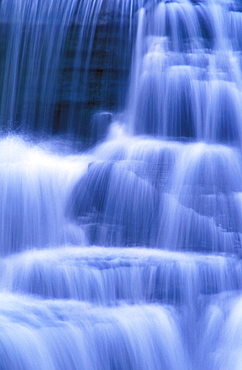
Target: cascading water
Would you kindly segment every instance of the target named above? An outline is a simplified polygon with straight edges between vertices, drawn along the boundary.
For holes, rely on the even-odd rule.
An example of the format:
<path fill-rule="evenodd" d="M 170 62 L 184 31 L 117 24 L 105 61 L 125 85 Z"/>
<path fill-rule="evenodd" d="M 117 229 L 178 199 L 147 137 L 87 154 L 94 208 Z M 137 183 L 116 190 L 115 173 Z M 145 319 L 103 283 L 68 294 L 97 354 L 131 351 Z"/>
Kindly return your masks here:
<path fill-rule="evenodd" d="M 75 370 L 178 370 L 240 370 L 242 366 L 242 167 L 242 96 L 241 51 L 242 13 L 239 1 L 90 0 L 2 0 L 0 4 L 0 118 L 2 131 L 0 149 L 0 370 L 7 370 Z M 63 139 L 47 136 L 54 133 L 64 134 Z"/>

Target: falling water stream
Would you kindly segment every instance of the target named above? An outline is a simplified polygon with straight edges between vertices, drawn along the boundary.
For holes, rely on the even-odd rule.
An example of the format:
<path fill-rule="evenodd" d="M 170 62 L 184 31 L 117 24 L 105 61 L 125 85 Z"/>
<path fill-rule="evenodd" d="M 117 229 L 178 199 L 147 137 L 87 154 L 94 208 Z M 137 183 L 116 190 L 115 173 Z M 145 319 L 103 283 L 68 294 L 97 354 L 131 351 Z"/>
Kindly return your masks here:
<path fill-rule="evenodd" d="M 154 0 L 1 0 L 0 5 L 0 231 L 0 370 L 242 370 L 242 62 L 242 6 L 239 0 L 164 1 Z"/>

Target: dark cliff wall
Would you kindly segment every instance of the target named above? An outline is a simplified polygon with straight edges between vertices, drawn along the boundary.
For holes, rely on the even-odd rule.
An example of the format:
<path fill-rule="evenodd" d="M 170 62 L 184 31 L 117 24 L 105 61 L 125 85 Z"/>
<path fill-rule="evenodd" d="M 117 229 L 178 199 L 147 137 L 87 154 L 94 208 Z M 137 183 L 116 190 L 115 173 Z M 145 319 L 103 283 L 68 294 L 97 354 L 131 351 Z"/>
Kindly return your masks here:
<path fill-rule="evenodd" d="M 135 30 L 135 13 L 138 8 L 138 0 L 121 2 L 102 0 L 88 1 L 78 7 L 66 24 L 56 10 L 51 9 L 55 15 L 54 20 L 46 18 L 44 14 L 37 14 L 33 20 L 28 19 L 29 4 L 23 0 L 24 9 L 15 9 L 15 2 L 11 3 L 10 11 L 0 9 L 0 125 L 8 130 L 13 129 L 18 131 L 37 132 L 41 134 L 66 134 L 81 140 L 88 141 L 92 116 L 101 111 L 116 112 L 124 108 L 128 88 L 128 84 L 132 55 L 132 46 Z M 99 8 L 91 11 L 88 7 L 92 6 Z M 59 38 L 58 30 L 64 34 Z M 17 14 L 12 16 L 11 11 Z"/>

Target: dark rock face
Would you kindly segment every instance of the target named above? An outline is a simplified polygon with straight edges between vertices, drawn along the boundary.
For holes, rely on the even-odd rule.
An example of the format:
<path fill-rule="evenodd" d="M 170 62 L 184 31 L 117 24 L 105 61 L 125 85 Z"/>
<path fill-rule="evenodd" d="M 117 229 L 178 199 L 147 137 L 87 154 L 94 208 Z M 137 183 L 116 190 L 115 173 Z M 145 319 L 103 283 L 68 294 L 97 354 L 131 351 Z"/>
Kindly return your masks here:
<path fill-rule="evenodd" d="M 109 111 L 114 112 L 123 109 L 128 83 L 131 60 L 131 52 L 134 26 L 131 20 L 134 15 L 129 13 L 129 9 L 123 10 L 108 1 L 96 1 L 94 10 L 90 10 L 90 1 L 86 1 L 78 5 L 78 1 L 74 2 L 78 8 L 72 12 L 68 20 L 64 9 L 60 15 L 58 9 L 50 9 L 57 18 L 53 20 L 53 24 L 45 23 L 41 8 L 36 15 L 36 22 L 28 19 L 27 14 L 34 19 L 34 8 L 29 8 L 26 0 L 20 11 L 14 2 L 9 2 L 9 7 L 0 6 L 0 100 L 6 103 L 0 110 L 0 123 L 7 128 L 30 132 L 37 131 L 44 134 L 67 134 L 88 142 L 93 129 L 91 126 L 92 116 L 101 111 Z M 56 5 L 45 5 L 50 8 Z M 15 25 L 18 17 L 18 26 Z"/>
<path fill-rule="evenodd" d="M 53 129 L 54 132 L 64 132 L 69 130 L 75 134 L 84 138 L 89 139 L 93 134 L 93 123 L 96 119 L 100 111 L 110 111 L 114 112 L 123 108 L 128 84 L 131 56 L 131 50 L 124 46 L 126 53 L 123 53 L 123 49 L 120 45 L 125 45 L 125 41 L 124 37 L 115 24 L 102 24 L 98 25 L 95 34 L 89 65 L 78 65 L 76 73 L 74 70 L 72 57 L 75 53 L 75 42 L 70 43 L 66 50 L 66 56 L 63 61 L 63 65 L 61 78 L 62 84 L 60 88 L 60 96 L 55 105 L 56 108 Z M 88 39 L 84 44 L 83 54 L 88 54 Z M 78 27 L 73 38 L 78 37 Z"/>

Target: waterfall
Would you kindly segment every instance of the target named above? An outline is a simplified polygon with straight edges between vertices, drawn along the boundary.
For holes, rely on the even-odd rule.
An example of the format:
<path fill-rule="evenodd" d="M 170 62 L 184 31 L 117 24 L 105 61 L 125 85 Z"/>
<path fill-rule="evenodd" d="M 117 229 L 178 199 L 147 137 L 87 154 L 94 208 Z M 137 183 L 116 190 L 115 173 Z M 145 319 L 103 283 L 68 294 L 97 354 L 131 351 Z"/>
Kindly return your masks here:
<path fill-rule="evenodd" d="M 173 0 L 0 0 L 0 9 L 0 260 L 0 370 L 158 370 L 240 370 L 242 366 L 242 112 L 242 8 L 239 0 Z"/>

